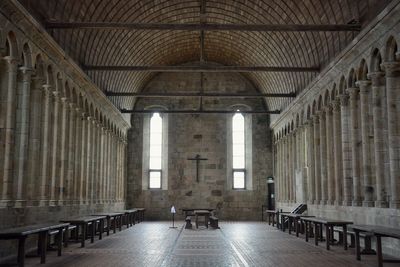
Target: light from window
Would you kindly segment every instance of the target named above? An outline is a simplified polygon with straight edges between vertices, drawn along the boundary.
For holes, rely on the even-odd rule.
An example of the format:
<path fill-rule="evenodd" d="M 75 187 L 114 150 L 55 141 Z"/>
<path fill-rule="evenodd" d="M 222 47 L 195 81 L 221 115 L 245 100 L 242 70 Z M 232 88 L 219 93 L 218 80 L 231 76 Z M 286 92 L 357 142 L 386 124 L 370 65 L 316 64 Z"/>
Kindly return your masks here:
<path fill-rule="evenodd" d="M 245 123 L 244 116 L 240 113 L 236 113 L 232 119 L 232 153 L 233 159 L 232 157 L 233 177 L 233 189 L 245 189 L 245 131 L 244 126 L 245 128 Z"/>
<path fill-rule="evenodd" d="M 162 119 L 159 113 L 154 113 L 150 121 L 150 142 L 149 165 L 149 188 L 161 188 L 162 151 Z"/>

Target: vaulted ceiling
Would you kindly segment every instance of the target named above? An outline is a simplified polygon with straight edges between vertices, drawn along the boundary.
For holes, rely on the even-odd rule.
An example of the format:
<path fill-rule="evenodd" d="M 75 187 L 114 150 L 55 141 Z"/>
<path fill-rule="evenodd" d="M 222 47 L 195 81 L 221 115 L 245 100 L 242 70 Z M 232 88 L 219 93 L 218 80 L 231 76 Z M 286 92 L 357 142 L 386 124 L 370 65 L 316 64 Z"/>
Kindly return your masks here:
<path fill-rule="evenodd" d="M 49 23 L 59 22 L 63 23 L 88 22 L 97 23 L 117 22 L 119 26 L 131 23 L 139 23 L 143 25 L 185 24 L 264 25 L 341 25 L 353 24 L 364 26 L 390 1 L 386 0 L 216 0 L 59 0 L 55 1 L 43 0 L 18 0 L 42 24 L 59 44 L 86 72 L 89 76 L 103 91 L 122 92 L 139 92 L 157 72 L 125 70 L 90 70 L 84 66 L 165 66 L 186 64 L 190 62 L 199 62 L 202 52 L 204 61 L 231 66 L 254 66 L 322 68 L 357 36 L 359 30 L 307 31 L 286 31 L 213 30 L 151 29 L 123 29 L 116 27 L 93 27 L 89 28 L 75 27 L 61 29 L 49 27 Z M 318 75 L 318 71 L 251 71 L 243 74 L 263 93 L 299 93 Z M 132 109 L 135 97 L 113 96 L 110 100 L 119 108 Z M 292 98 L 265 98 L 269 110 L 279 110 L 286 106 Z M 201 33 L 204 33 L 204 46 L 201 50 Z"/>

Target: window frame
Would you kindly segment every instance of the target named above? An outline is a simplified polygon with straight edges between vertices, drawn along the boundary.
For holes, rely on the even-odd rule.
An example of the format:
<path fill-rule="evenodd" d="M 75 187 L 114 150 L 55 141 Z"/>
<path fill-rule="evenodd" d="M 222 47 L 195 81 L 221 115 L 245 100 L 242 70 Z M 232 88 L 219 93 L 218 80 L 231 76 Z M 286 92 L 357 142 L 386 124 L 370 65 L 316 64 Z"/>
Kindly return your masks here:
<path fill-rule="evenodd" d="M 162 170 L 163 152 L 162 154 L 163 148 L 163 134 L 164 136 L 163 129 L 163 118 L 160 112 L 155 111 L 151 114 L 149 122 L 149 148 L 148 167 L 149 165 L 148 172 L 148 188 L 149 190 L 153 190 L 162 189 L 162 181 L 163 179 L 162 174 Z M 160 161 L 161 169 L 153 169 L 150 167 L 151 163 L 151 146 L 152 148 L 151 139 L 151 133 L 152 135 L 151 126 L 151 122 L 156 113 L 157 113 L 161 120 L 161 145 L 160 143 L 161 149 L 161 156 Z M 150 176 L 152 172 L 159 172 L 160 174 L 160 182 L 159 180 L 160 187 L 151 187 L 150 179 L 151 177 Z"/>
<path fill-rule="evenodd" d="M 235 190 L 246 190 L 246 179 L 247 175 L 246 174 L 246 169 L 244 168 L 233 168 L 232 171 L 232 189 Z M 244 187 L 235 187 L 235 176 L 234 178 L 235 172 L 239 173 L 243 173 L 244 177 L 243 176 L 244 182 L 243 180 Z"/>

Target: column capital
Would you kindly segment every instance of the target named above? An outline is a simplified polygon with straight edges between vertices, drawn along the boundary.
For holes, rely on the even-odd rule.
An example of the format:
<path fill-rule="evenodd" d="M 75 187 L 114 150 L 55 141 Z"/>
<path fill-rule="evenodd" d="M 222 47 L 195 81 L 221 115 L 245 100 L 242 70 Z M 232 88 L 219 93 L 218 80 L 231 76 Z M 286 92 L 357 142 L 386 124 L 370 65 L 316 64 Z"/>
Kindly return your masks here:
<path fill-rule="evenodd" d="M 324 110 L 326 115 L 331 115 L 333 110 L 333 107 L 331 103 L 330 103 L 324 107 L 323 106 L 323 110 Z"/>
<path fill-rule="evenodd" d="M 355 87 L 349 87 L 351 88 L 347 88 L 346 90 L 348 93 L 350 97 L 350 99 L 356 99 L 359 92 L 359 88 Z"/>
<path fill-rule="evenodd" d="M 49 98 L 51 91 L 51 85 L 47 84 L 43 84 L 42 86 L 44 93 L 45 91 L 46 96 L 48 96 Z"/>
<path fill-rule="evenodd" d="M 6 62 L 10 65 L 9 66 L 17 67 L 18 65 L 18 59 L 12 56 L 6 56 L 2 58 L 6 61 L 8 61 Z"/>
<path fill-rule="evenodd" d="M 333 111 L 335 112 L 339 112 L 340 110 L 341 100 L 338 98 L 337 98 L 333 100 L 332 103 Z"/>
<path fill-rule="evenodd" d="M 68 103 L 70 108 L 72 111 L 76 110 L 76 104 L 72 102 L 70 102 Z"/>
<path fill-rule="evenodd" d="M 371 80 L 372 86 L 379 86 L 384 84 L 383 78 L 385 74 L 384 72 L 380 71 L 374 71 L 376 72 L 372 72 L 368 73 L 367 77 Z"/>
<path fill-rule="evenodd" d="M 317 113 L 313 115 L 312 119 L 314 124 L 318 124 L 319 122 L 319 113 L 318 115 Z"/>
<path fill-rule="evenodd" d="M 363 94 L 367 94 L 369 91 L 371 83 L 371 81 L 367 80 L 361 80 L 356 82 L 356 86 L 358 86 L 360 90 L 360 93 Z"/>
<path fill-rule="evenodd" d="M 338 97 L 339 101 L 340 99 L 340 104 L 343 106 L 347 106 L 349 101 L 349 95 L 344 93 L 345 94 L 340 94 Z"/>
<path fill-rule="evenodd" d="M 63 104 L 67 104 L 68 102 L 68 98 L 64 96 L 60 97 L 60 99 Z"/>
<path fill-rule="evenodd" d="M 304 122 L 304 126 L 308 128 L 313 126 L 313 119 L 311 118 L 309 119 L 308 120 Z"/>
<path fill-rule="evenodd" d="M 89 123 L 91 120 L 93 120 L 93 117 L 89 116 L 87 116 L 86 119 Z"/>
<path fill-rule="evenodd" d="M 388 61 L 390 62 L 385 62 L 381 64 L 382 69 L 384 69 L 387 77 L 395 77 L 400 76 L 400 62 L 396 61 Z"/>
<path fill-rule="evenodd" d="M 27 74 L 32 75 L 34 72 L 35 71 L 31 68 L 24 66 L 20 67 L 19 69 L 23 74 Z"/>

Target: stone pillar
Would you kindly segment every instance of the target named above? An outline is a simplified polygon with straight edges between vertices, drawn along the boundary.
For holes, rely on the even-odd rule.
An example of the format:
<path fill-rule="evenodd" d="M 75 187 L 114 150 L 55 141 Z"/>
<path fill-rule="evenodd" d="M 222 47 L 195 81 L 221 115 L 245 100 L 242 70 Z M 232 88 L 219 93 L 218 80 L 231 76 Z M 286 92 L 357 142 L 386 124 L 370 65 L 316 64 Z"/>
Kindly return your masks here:
<path fill-rule="evenodd" d="M 86 119 L 88 120 L 85 122 L 87 131 L 85 140 L 86 144 L 86 149 L 85 156 L 86 154 L 85 161 L 85 167 L 86 165 L 84 177 L 85 181 L 85 197 L 86 203 L 90 203 L 91 199 L 92 199 L 91 190 L 92 186 L 91 167 L 91 162 L 92 156 L 91 149 L 93 144 L 92 143 L 92 124 L 91 122 L 92 118 L 93 117 L 89 116 Z"/>
<path fill-rule="evenodd" d="M 388 204 L 386 200 L 385 175 L 385 165 L 384 167 L 385 151 L 386 151 L 384 137 L 384 118 L 382 108 L 382 98 L 385 89 L 384 74 L 383 72 L 374 72 L 367 75 L 371 79 L 372 85 L 372 102 L 373 118 L 374 140 L 375 167 L 376 185 L 376 197 L 375 206 L 382 208 L 388 207 Z"/>
<path fill-rule="evenodd" d="M 108 203 L 111 203 L 112 194 L 111 179 L 111 158 L 112 154 L 111 145 L 111 129 L 108 129 L 107 132 L 107 152 L 108 150 L 107 157 L 107 164 L 106 162 L 107 170 L 107 197 Z"/>
<path fill-rule="evenodd" d="M 290 149 L 289 153 L 291 154 L 291 172 L 289 177 L 290 181 L 290 201 L 291 203 L 295 203 L 296 199 L 295 198 L 295 183 L 296 163 L 296 131 L 292 131 L 294 132 L 290 135 Z"/>
<path fill-rule="evenodd" d="M 74 176 L 75 180 L 74 189 L 74 204 L 78 205 L 79 204 L 81 203 L 82 195 L 82 178 L 81 174 L 82 170 L 81 171 L 82 165 L 81 166 L 82 159 L 81 159 L 83 155 L 82 156 L 83 151 L 82 146 L 82 138 L 83 140 L 82 131 L 82 119 L 83 121 L 81 109 L 77 106 L 75 110 L 76 114 L 75 125 L 75 136 L 76 134 L 75 142 L 75 146 L 74 169 Z"/>
<path fill-rule="evenodd" d="M 313 122 L 314 140 L 314 165 L 315 173 L 314 171 L 315 177 L 315 197 L 314 204 L 319 204 L 321 200 L 321 170 L 320 159 L 321 161 L 320 152 L 320 128 L 319 115 L 315 114 L 313 118 Z"/>
<path fill-rule="evenodd" d="M 327 164 L 326 162 L 327 173 L 326 171 L 327 177 L 327 187 L 327 203 L 325 204 L 332 205 L 334 204 L 335 195 L 334 192 L 335 187 L 334 178 L 334 162 L 333 131 L 333 118 L 332 107 L 329 105 L 325 107 L 326 121 L 326 150 L 327 154 L 326 156 Z"/>
<path fill-rule="evenodd" d="M 86 174 L 87 168 L 87 156 L 88 158 L 87 151 L 88 144 L 87 142 L 88 134 L 87 136 L 88 128 L 87 130 L 86 116 L 85 112 L 82 112 L 81 115 L 81 123 L 80 121 L 81 127 L 81 139 L 80 143 L 81 147 L 80 158 L 80 190 L 79 199 L 81 204 L 83 204 L 87 203 L 87 194 L 86 190 L 87 182 L 87 172 Z"/>
<path fill-rule="evenodd" d="M 342 180 L 343 170 L 342 166 L 343 162 L 342 155 L 342 134 L 341 123 L 340 102 L 339 98 L 333 101 L 333 130 L 334 152 L 334 169 L 335 191 L 335 198 L 334 205 L 341 205 L 343 200 L 342 197 L 342 191 L 343 185 Z"/>
<path fill-rule="evenodd" d="M 60 133 L 60 151 L 59 156 L 60 154 L 59 164 L 60 168 L 59 173 L 59 181 L 58 186 L 59 190 L 58 197 L 58 205 L 64 205 L 64 192 L 70 195 L 69 188 L 69 184 L 70 180 L 68 178 L 68 156 L 69 158 L 68 152 L 70 151 L 68 146 L 69 142 L 69 132 L 68 125 L 69 127 L 68 114 L 69 104 L 66 97 L 61 97 L 61 121 L 60 126 L 61 124 Z"/>
<path fill-rule="evenodd" d="M 308 202 L 309 204 L 313 204 L 315 200 L 315 168 L 314 163 L 315 165 L 314 156 L 314 128 L 313 121 L 309 120 L 306 125 L 307 143 L 306 147 L 307 149 L 307 174 L 308 182 L 307 180 L 308 190 Z"/>
<path fill-rule="evenodd" d="M 339 95 L 340 103 L 341 125 L 342 152 L 343 184 L 343 206 L 351 206 L 353 197 L 352 191 L 353 183 L 352 173 L 353 175 L 352 168 L 352 153 L 351 136 L 350 121 L 349 96 L 346 94 Z"/>
<path fill-rule="evenodd" d="M 102 175 L 102 168 L 101 170 L 102 164 L 101 162 L 102 160 L 103 149 L 102 144 L 102 129 L 101 124 L 99 121 L 96 125 L 97 129 L 96 128 L 97 136 L 97 158 L 96 171 L 97 191 L 96 190 L 97 203 L 102 203 L 102 188 L 103 184 Z"/>
<path fill-rule="evenodd" d="M 68 116 L 69 120 L 68 123 L 68 141 L 67 145 L 68 153 L 67 171 L 67 175 L 66 176 L 68 188 L 67 190 L 69 203 L 73 204 L 76 199 L 76 192 L 77 188 L 76 185 L 77 181 L 77 177 L 75 171 L 76 144 L 76 138 L 77 140 L 76 131 L 76 115 L 75 110 L 76 106 L 74 102 L 70 102 L 69 105 Z"/>
<path fill-rule="evenodd" d="M 31 92 L 30 105 L 29 135 L 28 136 L 29 140 L 28 142 L 29 146 L 28 151 L 28 168 L 27 173 L 29 173 L 26 183 L 26 191 L 28 200 L 40 200 L 41 192 L 41 161 L 40 163 L 41 155 L 41 141 L 42 127 L 41 123 L 42 107 L 43 106 L 42 99 L 42 88 L 44 81 L 35 75 L 32 80 L 33 84 Z M 38 204 L 33 202 L 29 205 L 36 205 Z"/>
<path fill-rule="evenodd" d="M 26 198 L 26 192 L 28 181 L 27 176 L 31 174 L 26 173 L 27 168 L 29 131 L 30 91 L 32 70 L 26 67 L 21 67 L 20 70 L 22 74 L 22 79 L 21 83 L 18 87 L 18 102 L 16 116 L 17 114 L 16 135 L 16 144 L 14 181 L 13 194 L 16 201 L 15 205 L 19 207 L 25 204 Z"/>
<path fill-rule="evenodd" d="M 58 193 L 56 188 L 59 177 L 57 177 L 57 155 L 59 147 L 58 146 L 59 130 L 58 126 L 59 122 L 59 91 L 53 91 L 53 105 L 51 126 L 52 127 L 51 150 L 50 159 L 51 157 L 50 166 L 50 193 L 50 205 L 54 205 L 56 201 Z"/>
<path fill-rule="evenodd" d="M 326 120 L 325 113 L 322 111 L 319 112 L 320 122 L 320 154 L 321 176 L 321 199 L 320 204 L 323 205 L 327 204 L 327 155 L 326 134 Z"/>
<path fill-rule="evenodd" d="M 14 144 L 15 120 L 16 94 L 17 68 L 17 59 L 9 56 L 3 58 L 7 61 L 7 85 L 5 98 L 4 105 L 5 105 L 4 110 L 5 126 L 3 130 L 4 142 L 2 145 L 4 149 L 1 153 L 5 154 L 4 155 L 4 160 L 0 164 L 2 164 L 2 186 L 1 199 L 5 206 L 10 204 L 6 203 L 12 199 L 13 175 Z"/>
<path fill-rule="evenodd" d="M 361 206 L 360 177 L 360 154 L 358 148 L 358 144 L 360 140 L 359 136 L 358 115 L 358 106 L 357 101 L 359 89 L 357 88 L 348 88 L 347 90 L 350 96 L 350 108 L 351 118 L 350 122 L 351 136 L 352 162 L 353 189 L 353 199 L 352 206 Z"/>
<path fill-rule="evenodd" d="M 388 114 L 388 124 L 389 146 L 390 177 L 391 194 L 390 207 L 396 209 L 400 208 L 400 128 L 400 66 L 400 62 L 386 62 L 382 64 L 385 71 L 386 77 L 387 102 Z"/>
<path fill-rule="evenodd" d="M 362 156 L 362 172 L 364 184 L 363 190 L 364 198 L 363 202 L 363 206 L 369 207 L 373 206 L 374 202 L 373 198 L 374 188 L 372 184 L 371 169 L 371 155 L 369 130 L 370 126 L 369 117 L 369 105 L 370 107 L 369 98 L 369 94 L 371 85 L 371 81 L 358 81 L 357 84 L 360 89 L 360 102 L 361 124 L 361 134 Z"/>
<path fill-rule="evenodd" d="M 40 193 L 40 197 L 41 205 L 46 204 L 45 202 L 49 199 L 50 193 L 49 188 L 50 190 L 50 184 L 48 183 L 49 173 L 49 161 L 50 133 L 50 100 L 51 86 L 46 83 L 43 87 L 43 92 L 42 115 L 42 120 L 41 125 L 42 129 L 41 138 L 41 155 L 40 157 L 41 161 L 40 182 L 41 186 Z"/>
<path fill-rule="evenodd" d="M 106 129 L 103 124 L 101 128 L 101 141 L 102 145 L 101 162 L 101 167 L 100 165 L 101 171 L 101 176 L 102 182 L 101 191 L 101 195 L 102 203 L 105 203 L 106 201 L 106 185 L 107 187 L 106 178 L 106 157 L 107 153 L 106 138 Z"/>

